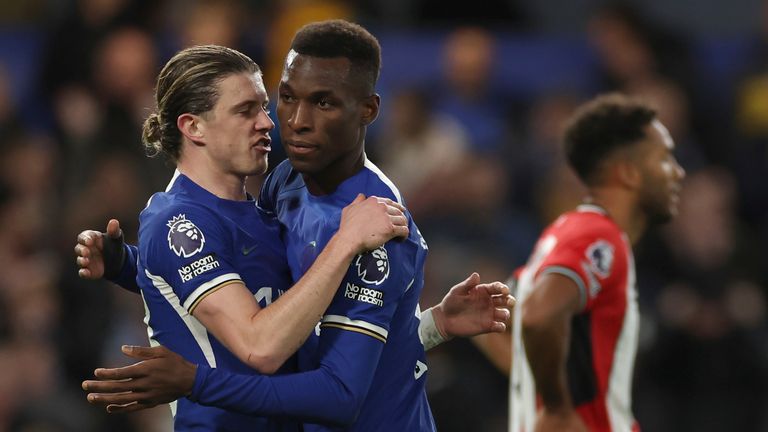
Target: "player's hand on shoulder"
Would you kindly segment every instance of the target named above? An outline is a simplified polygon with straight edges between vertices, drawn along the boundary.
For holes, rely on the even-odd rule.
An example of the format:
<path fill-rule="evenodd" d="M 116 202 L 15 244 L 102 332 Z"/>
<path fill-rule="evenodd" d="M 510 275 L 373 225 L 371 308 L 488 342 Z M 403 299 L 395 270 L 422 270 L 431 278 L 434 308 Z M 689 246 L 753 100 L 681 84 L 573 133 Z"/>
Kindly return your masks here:
<path fill-rule="evenodd" d="M 136 411 L 154 407 L 160 404 L 169 403 L 190 394 L 194 383 L 197 366 L 187 361 L 177 354 L 162 346 L 150 347 L 123 346 L 123 351 L 126 355 L 141 361 L 125 367 L 108 369 L 100 368 L 95 371 L 96 380 L 90 380 L 82 382 L 82 388 L 88 392 L 87 399 L 91 404 L 104 406 L 109 413 L 122 413 Z"/>
<path fill-rule="evenodd" d="M 112 219 L 108 222 L 105 233 L 94 230 L 85 230 L 78 234 L 75 248 L 76 260 L 78 267 L 78 274 L 81 278 L 95 280 L 106 276 L 111 277 L 119 272 L 122 267 L 125 256 L 123 234 L 118 220 Z"/>
<path fill-rule="evenodd" d="M 408 220 L 404 213 L 405 209 L 402 205 L 389 199 L 372 196 L 367 198 L 363 194 L 358 194 L 354 201 L 343 209 L 339 231 L 344 240 L 354 246 L 358 253 L 376 248 L 396 237 L 407 237 L 409 233 L 408 226 Z"/>

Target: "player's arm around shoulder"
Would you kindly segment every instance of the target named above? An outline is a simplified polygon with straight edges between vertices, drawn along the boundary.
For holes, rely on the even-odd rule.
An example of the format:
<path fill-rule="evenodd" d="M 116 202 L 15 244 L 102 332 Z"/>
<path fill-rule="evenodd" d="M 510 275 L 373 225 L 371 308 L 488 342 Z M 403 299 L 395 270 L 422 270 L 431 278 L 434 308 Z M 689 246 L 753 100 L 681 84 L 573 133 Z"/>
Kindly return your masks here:
<path fill-rule="evenodd" d="M 192 313 L 237 356 L 247 364 L 264 373 L 273 373 L 300 347 L 314 328 L 333 297 L 353 256 L 359 252 L 376 247 L 397 235 L 407 235 L 402 209 L 390 202 L 360 196 L 343 210 L 340 228 L 305 275 L 290 289 L 267 308 L 261 309 L 243 284 L 229 284 L 206 297 Z"/>

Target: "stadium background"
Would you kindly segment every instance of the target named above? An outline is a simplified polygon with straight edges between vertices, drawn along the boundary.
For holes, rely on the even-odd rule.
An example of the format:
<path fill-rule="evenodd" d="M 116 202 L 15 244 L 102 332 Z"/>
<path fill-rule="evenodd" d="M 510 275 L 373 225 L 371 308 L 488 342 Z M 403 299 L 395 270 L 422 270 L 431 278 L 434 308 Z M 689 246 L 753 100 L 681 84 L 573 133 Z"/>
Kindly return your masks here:
<path fill-rule="evenodd" d="M 768 269 L 764 244 L 768 239 L 768 9 L 761 1 L 634 0 L 623 6 L 590 0 L 442 2 L 436 0 L 292 1 L 6 0 L 0 3 L 0 412 L 0 431 L 167 431 L 167 408 L 124 417 L 107 416 L 87 404 L 78 384 L 97 366 L 123 364 L 120 343 L 146 344 L 139 298 L 106 284 L 78 280 L 72 250 L 77 232 L 85 228 L 103 228 L 107 218 L 118 217 L 133 241 L 139 212 L 150 193 L 164 187 L 172 171 L 163 161 L 145 159 L 140 144 L 140 124 L 148 111 L 155 74 L 174 51 L 191 43 L 217 43 L 241 49 L 263 66 L 271 92 L 293 31 L 308 20 L 342 17 L 358 21 L 379 37 L 383 48 L 382 111 L 368 138 L 369 156 L 397 182 L 431 247 L 424 304 L 430 304 L 474 268 L 486 279 L 503 279 L 525 259 L 539 230 L 561 211 L 576 204 L 582 190 L 564 164 L 557 140 L 562 122 L 579 102 L 601 91 L 622 90 L 655 102 L 678 144 L 680 161 L 688 172 L 678 220 L 648 234 L 637 250 L 643 328 L 635 382 L 635 413 L 646 431 L 768 431 L 767 319 Z M 440 431 L 505 431 L 507 379 L 468 341 L 454 341 L 430 353 L 429 395 Z M 271 164 L 282 158 L 277 143 Z"/>

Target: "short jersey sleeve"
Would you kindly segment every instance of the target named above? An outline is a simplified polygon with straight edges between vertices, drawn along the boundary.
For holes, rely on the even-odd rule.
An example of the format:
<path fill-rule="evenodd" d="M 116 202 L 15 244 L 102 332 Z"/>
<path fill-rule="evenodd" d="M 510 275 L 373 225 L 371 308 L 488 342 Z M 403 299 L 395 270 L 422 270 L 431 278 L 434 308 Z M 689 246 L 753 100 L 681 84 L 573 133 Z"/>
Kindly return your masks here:
<path fill-rule="evenodd" d="M 544 259 L 538 272 L 538 276 L 550 273 L 557 273 L 572 279 L 578 287 L 580 298 L 580 310 L 589 310 L 605 288 L 615 285 L 614 280 L 626 279 L 626 248 L 620 234 L 607 230 L 587 230 L 578 235 L 561 237 Z"/>
<path fill-rule="evenodd" d="M 403 295 L 415 281 L 415 246 L 412 241 L 391 241 L 372 251 L 359 255 L 354 259 L 331 304 L 322 320 L 321 327 L 333 327 L 365 334 L 386 343 L 392 318 Z"/>
<path fill-rule="evenodd" d="M 139 243 L 141 268 L 156 287 L 161 290 L 170 290 L 177 295 L 184 308 L 191 313 L 199 302 L 207 295 L 227 284 L 242 280 L 236 269 L 232 266 L 233 256 L 232 236 L 222 224 L 218 217 L 210 210 L 193 206 L 176 206 L 173 210 L 166 211 L 142 221 Z"/>

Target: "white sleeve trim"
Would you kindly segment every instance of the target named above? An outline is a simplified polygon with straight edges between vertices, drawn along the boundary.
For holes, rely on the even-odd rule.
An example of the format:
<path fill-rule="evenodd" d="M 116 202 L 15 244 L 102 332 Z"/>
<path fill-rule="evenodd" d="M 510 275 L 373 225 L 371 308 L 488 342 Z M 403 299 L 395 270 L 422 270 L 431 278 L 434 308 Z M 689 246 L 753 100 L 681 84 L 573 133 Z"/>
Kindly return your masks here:
<path fill-rule="evenodd" d="M 234 273 L 228 273 L 217 277 L 198 286 L 186 299 L 183 304 L 184 309 L 191 312 L 190 309 L 196 303 L 199 298 L 209 291 L 226 282 L 238 280 L 241 280 L 240 274 Z"/>
<path fill-rule="evenodd" d="M 353 330 L 356 328 L 366 330 L 379 336 L 385 341 L 388 336 L 388 330 L 380 326 L 361 320 L 354 320 L 344 316 L 336 315 L 324 315 L 321 321 L 321 325 L 326 324 L 336 325 L 346 329 Z"/>
<path fill-rule="evenodd" d="M 586 307 L 587 301 L 587 290 L 584 281 L 578 273 L 569 268 L 560 266 L 550 266 L 542 270 L 541 275 L 553 273 L 562 275 L 574 281 L 579 292 L 579 309 L 582 310 Z"/>

